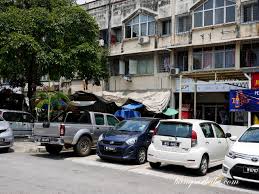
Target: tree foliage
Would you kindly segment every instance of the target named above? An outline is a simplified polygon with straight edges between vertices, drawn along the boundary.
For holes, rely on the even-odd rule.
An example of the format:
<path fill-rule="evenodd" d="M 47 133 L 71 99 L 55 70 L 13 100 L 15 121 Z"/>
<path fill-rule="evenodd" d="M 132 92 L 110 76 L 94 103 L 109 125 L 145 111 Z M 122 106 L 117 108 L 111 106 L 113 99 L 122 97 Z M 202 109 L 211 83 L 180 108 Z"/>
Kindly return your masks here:
<path fill-rule="evenodd" d="M 9 80 L 12 85 L 17 86 L 23 86 L 28 82 L 28 97 L 31 98 L 33 93 L 33 88 L 40 83 L 40 78 L 49 73 L 51 80 L 57 80 L 62 76 L 68 79 L 78 76 L 86 81 L 93 80 L 98 83 L 98 81 L 106 76 L 105 63 L 105 52 L 99 47 L 98 42 L 99 29 L 94 19 L 84 10 L 80 7 L 75 5 L 73 0 L 0 0 L 0 76 Z"/>

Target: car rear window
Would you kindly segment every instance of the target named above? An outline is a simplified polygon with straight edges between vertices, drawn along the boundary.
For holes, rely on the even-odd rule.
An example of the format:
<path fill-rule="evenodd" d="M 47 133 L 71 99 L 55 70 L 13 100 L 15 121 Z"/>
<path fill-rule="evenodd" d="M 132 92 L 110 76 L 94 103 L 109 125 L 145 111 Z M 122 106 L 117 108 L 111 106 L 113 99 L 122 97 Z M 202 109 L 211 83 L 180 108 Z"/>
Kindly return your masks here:
<path fill-rule="evenodd" d="M 68 113 L 66 119 L 65 123 L 66 122 L 67 123 L 78 123 L 91 124 L 90 114 L 87 112 L 74 112 L 76 113 L 72 112 L 74 113 Z"/>
<path fill-rule="evenodd" d="M 149 121 L 137 120 L 125 120 L 121 122 L 116 126 L 116 128 L 115 129 L 120 131 L 135 132 L 142 132 L 146 130 L 149 125 L 150 122 Z"/>
<path fill-rule="evenodd" d="M 192 130 L 192 124 L 179 122 L 161 122 L 158 127 L 157 135 L 164 136 L 168 136 L 184 138 L 191 138 Z"/>

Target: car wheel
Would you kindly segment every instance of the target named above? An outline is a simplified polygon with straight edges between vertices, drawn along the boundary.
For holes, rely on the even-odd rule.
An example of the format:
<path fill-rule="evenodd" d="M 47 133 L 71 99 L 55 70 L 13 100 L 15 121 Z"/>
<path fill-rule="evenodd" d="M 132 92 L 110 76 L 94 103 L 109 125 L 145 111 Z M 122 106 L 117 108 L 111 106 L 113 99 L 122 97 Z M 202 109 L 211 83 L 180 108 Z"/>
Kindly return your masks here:
<path fill-rule="evenodd" d="M 98 156 L 100 157 L 99 158 L 103 161 L 107 161 L 107 159 L 103 157 Z"/>
<path fill-rule="evenodd" d="M 208 170 L 208 164 L 209 160 L 208 162 L 208 157 L 205 155 L 204 154 L 201 160 L 200 166 L 198 170 L 198 174 L 202 176 L 206 175 Z"/>
<path fill-rule="evenodd" d="M 159 162 L 156 163 L 150 162 L 149 163 L 151 167 L 151 168 L 156 169 L 158 169 L 161 165 L 161 163 Z"/>
<path fill-rule="evenodd" d="M 63 147 L 64 146 L 56 145 L 45 145 L 46 150 L 49 154 L 53 155 L 57 155 L 62 151 Z"/>
<path fill-rule="evenodd" d="M 146 149 L 143 147 L 139 149 L 137 154 L 136 161 L 137 164 L 144 164 L 146 162 L 147 154 Z"/>
<path fill-rule="evenodd" d="M 91 138 L 89 138 L 86 136 L 82 136 L 74 147 L 74 150 L 77 155 L 81 157 L 88 156 L 90 154 L 91 150 L 92 143 L 90 139 Z"/>
<path fill-rule="evenodd" d="M 9 148 L 2 148 L 1 147 L 0 152 L 4 153 L 8 153 L 9 152 Z"/>

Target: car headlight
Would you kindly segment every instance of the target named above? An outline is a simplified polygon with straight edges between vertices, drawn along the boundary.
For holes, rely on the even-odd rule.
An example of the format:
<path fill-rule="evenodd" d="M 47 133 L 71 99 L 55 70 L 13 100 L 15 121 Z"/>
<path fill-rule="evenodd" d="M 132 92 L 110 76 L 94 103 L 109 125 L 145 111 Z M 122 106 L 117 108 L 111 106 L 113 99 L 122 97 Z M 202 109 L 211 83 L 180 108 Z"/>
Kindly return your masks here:
<path fill-rule="evenodd" d="M 231 151 L 229 151 L 226 156 L 230 158 L 235 159 L 236 157 L 236 156 L 235 152 Z"/>
<path fill-rule="evenodd" d="M 102 141 L 104 139 L 103 134 L 101 134 L 98 139 L 98 141 Z"/>
<path fill-rule="evenodd" d="M 134 145 L 137 141 L 137 137 L 135 137 L 128 139 L 126 142 L 126 144 L 130 145 Z"/>

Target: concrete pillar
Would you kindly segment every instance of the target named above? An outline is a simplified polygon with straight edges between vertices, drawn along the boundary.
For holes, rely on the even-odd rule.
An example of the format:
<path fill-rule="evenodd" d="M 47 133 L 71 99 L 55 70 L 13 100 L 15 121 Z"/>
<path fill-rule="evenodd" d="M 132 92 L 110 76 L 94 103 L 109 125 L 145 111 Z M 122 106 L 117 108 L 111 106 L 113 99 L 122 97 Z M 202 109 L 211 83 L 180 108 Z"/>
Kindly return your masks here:
<path fill-rule="evenodd" d="M 172 68 L 175 68 L 176 67 L 175 62 L 175 49 L 173 49 L 170 53 L 170 64 Z"/>
<path fill-rule="evenodd" d="M 235 55 L 235 67 L 236 69 L 240 69 L 241 64 L 240 63 L 240 53 L 241 45 L 240 41 L 238 41 L 236 42 Z"/>
<path fill-rule="evenodd" d="M 175 16 L 175 8 L 176 10 L 175 6 L 175 2 L 177 1 L 173 0 L 170 0 L 171 7 L 172 9 L 171 24 L 171 31 L 172 41 L 171 43 L 172 45 L 175 44 L 174 37 L 175 37 L 175 33 L 176 29 L 175 31 L 176 27 Z"/>
<path fill-rule="evenodd" d="M 173 90 L 171 90 L 171 94 L 170 103 L 170 108 L 175 109 L 175 92 L 174 94 Z M 175 116 L 172 117 L 175 118 Z"/>
<path fill-rule="evenodd" d="M 154 52 L 154 59 L 153 57 L 154 63 L 154 75 L 157 75 L 159 71 L 158 67 L 159 69 L 159 59 L 158 52 Z"/>
<path fill-rule="evenodd" d="M 189 47 L 188 50 L 188 71 L 192 71 L 193 65 L 193 52 L 192 47 Z"/>

